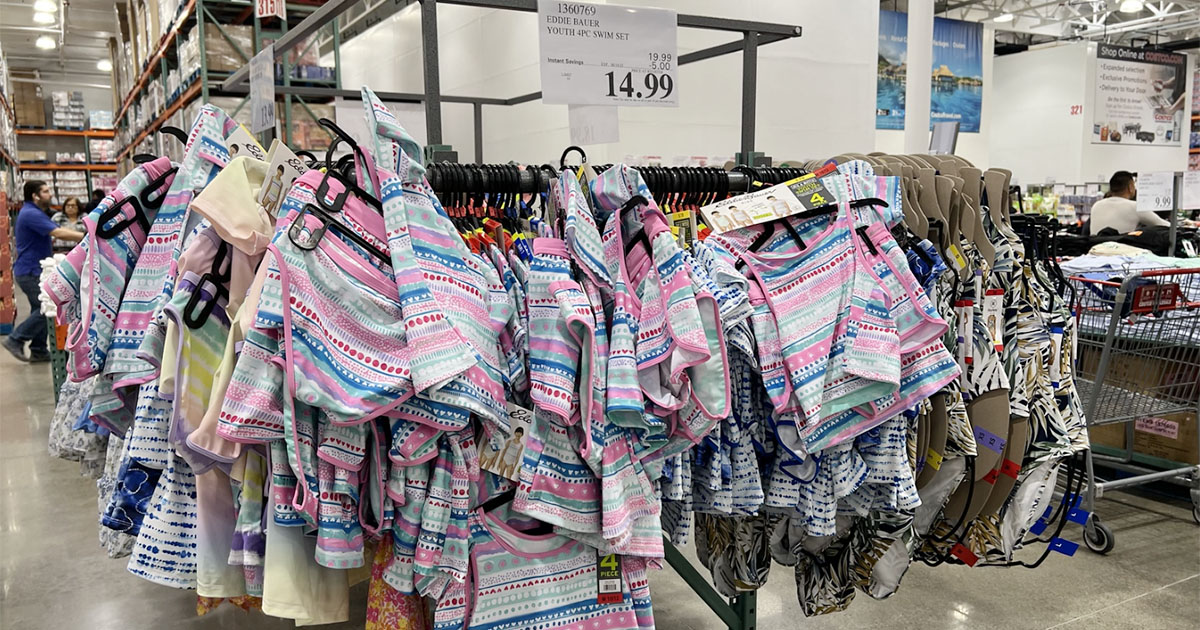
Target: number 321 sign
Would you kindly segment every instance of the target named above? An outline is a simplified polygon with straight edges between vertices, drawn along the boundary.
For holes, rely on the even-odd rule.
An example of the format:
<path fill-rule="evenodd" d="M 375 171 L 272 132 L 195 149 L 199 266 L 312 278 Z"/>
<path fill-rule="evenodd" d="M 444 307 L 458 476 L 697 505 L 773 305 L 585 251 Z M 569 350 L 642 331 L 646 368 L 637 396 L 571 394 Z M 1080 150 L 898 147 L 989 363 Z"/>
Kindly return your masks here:
<path fill-rule="evenodd" d="M 285 19 L 286 13 L 285 4 L 285 0 L 256 0 L 255 16 L 260 19 L 273 16 L 278 18 Z"/>
<path fill-rule="evenodd" d="M 545 0 L 538 1 L 541 85 L 543 103 L 552 104 L 678 107 L 677 60 L 677 17 L 674 11 L 659 9 Z"/>

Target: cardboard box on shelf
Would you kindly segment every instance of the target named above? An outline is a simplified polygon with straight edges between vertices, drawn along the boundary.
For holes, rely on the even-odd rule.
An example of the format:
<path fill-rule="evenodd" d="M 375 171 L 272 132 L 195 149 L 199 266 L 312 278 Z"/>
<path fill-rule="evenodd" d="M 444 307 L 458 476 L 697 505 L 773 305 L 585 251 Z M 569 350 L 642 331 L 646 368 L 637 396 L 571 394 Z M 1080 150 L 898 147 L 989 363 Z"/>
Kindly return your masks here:
<path fill-rule="evenodd" d="M 1200 464 L 1200 445 L 1198 441 L 1196 416 L 1194 412 L 1182 412 L 1160 416 L 1140 418 L 1134 421 L 1134 438 L 1133 449 L 1135 453 L 1159 458 L 1178 463 L 1194 465 Z M 1089 428 L 1089 438 L 1093 444 L 1121 449 L 1126 447 L 1126 424 L 1111 424 Z"/>
<path fill-rule="evenodd" d="M 237 44 L 237 49 L 215 28 L 205 28 L 205 42 L 206 61 L 209 71 L 232 72 L 241 68 L 254 53 L 253 44 L 253 27 L 249 25 L 223 25 L 224 32 Z"/>

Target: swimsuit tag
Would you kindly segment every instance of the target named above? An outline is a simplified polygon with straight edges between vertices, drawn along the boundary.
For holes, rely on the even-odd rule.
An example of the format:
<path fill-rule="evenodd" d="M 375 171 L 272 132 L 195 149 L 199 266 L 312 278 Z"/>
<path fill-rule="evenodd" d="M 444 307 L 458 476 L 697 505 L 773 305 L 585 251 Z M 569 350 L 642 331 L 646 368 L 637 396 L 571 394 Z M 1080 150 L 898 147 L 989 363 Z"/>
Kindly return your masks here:
<path fill-rule="evenodd" d="M 1036 536 L 1040 536 L 1043 533 L 1047 526 L 1047 522 L 1043 519 L 1039 519 L 1029 528 L 1029 532 Z"/>
<path fill-rule="evenodd" d="M 712 203 L 699 208 L 703 222 L 717 234 L 748 226 L 776 220 L 820 208 L 828 208 L 839 200 L 817 179 L 810 174 L 800 178 Z"/>
<path fill-rule="evenodd" d="M 974 433 L 977 445 L 1001 454 L 1006 443 L 1006 439 L 994 434 L 982 427 L 976 427 Z"/>
<path fill-rule="evenodd" d="M 1086 526 L 1087 522 L 1090 517 L 1090 512 L 1078 508 L 1074 508 L 1067 513 L 1067 520 L 1071 522 Z"/>
<path fill-rule="evenodd" d="M 1057 325 L 1050 328 L 1052 344 L 1050 367 L 1050 377 L 1051 383 L 1054 388 L 1058 388 L 1062 374 L 1061 361 L 1063 334 L 1063 329 Z"/>
<path fill-rule="evenodd" d="M 953 266 L 956 271 L 961 271 L 967 267 L 967 261 L 956 244 L 951 244 L 947 249 L 947 253 L 952 266 Z"/>
<path fill-rule="evenodd" d="M 672 227 L 672 233 L 682 249 L 690 249 L 691 243 L 696 239 L 697 233 L 697 226 L 694 214 L 689 209 L 685 208 L 667 215 Z"/>
<path fill-rule="evenodd" d="M 618 603 L 623 602 L 623 590 L 621 566 L 621 557 L 615 554 L 609 554 L 602 556 L 598 556 L 597 573 L 598 586 L 597 597 L 597 603 L 603 604 Z"/>
<path fill-rule="evenodd" d="M 480 449 L 480 468 L 514 481 L 519 481 L 523 459 L 523 452 L 531 432 L 533 412 L 525 408 L 509 402 L 507 406 L 509 425 L 509 433 L 506 437 L 501 431 L 497 431 L 485 441 Z"/>
<path fill-rule="evenodd" d="M 978 561 L 978 556 L 961 543 L 956 543 L 951 550 L 951 554 L 969 567 L 974 567 Z"/>
<path fill-rule="evenodd" d="M 988 331 L 991 342 L 998 352 L 1003 350 L 1003 334 L 1004 330 L 1003 299 L 1003 289 L 989 289 L 983 299 L 982 309 L 985 327 Z"/>
<path fill-rule="evenodd" d="M 1020 465 L 1013 461 L 1005 459 L 1000 469 L 1000 473 L 1017 480 L 1020 470 Z"/>
<path fill-rule="evenodd" d="M 1080 544 L 1056 537 L 1050 541 L 1050 548 L 1055 551 L 1067 556 L 1073 556 L 1078 548 Z"/>
<path fill-rule="evenodd" d="M 929 449 L 925 461 L 934 470 L 939 470 L 944 457 L 937 453 L 932 449 Z"/>

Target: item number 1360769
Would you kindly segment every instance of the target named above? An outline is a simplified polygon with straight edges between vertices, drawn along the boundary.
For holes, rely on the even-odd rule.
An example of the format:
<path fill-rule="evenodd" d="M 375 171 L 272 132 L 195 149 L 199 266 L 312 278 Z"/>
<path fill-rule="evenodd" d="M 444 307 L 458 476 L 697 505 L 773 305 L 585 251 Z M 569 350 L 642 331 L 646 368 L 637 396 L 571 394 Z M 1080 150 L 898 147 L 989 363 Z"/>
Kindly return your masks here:
<path fill-rule="evenodd" d="M 606 73 L 608 89 L 607 96 L 612 97 L 622 96 L 628 99 L 666 99 L 672 94 L 674 87 L 672 77 L 666 73 L 657 74 L 653 72 L 627 71 L 623 73 L 611 71 Z M 641 80 L 634 81 L 639 75 Z"/>

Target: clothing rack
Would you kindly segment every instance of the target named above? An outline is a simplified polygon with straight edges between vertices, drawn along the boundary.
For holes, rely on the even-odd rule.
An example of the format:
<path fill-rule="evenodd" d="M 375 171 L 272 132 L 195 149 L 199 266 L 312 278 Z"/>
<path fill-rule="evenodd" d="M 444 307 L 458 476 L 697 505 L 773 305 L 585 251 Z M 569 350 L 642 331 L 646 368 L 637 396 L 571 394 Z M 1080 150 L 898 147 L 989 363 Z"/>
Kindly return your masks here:
<path fill-rule="evenodd" d="M 441 93 L 437 25 L 437 5 L 447 4 L 529 12 L 537 12 L 537 0 L 419 0 L 421 5 L 424 93 L 375 92 L 382 101 L 424 103 L 427 135 L 426 149 L 428 162 L 457 161 L 457 154 L 451 146 L 443 143 L 441 106 L 443 102 L 472 104 L 476 162 L 482 163 L 482 105 L 512 106 L 540 99 L 543 94 L 539 91 L 508 98 L 495 98 L 445 95 Z M 737 52 L 742 52 L 741 121 L 740 151 L 737 157 L 737 163 L 756 165 L 771 162 L 763 154 L 754 152 L 756 124 L 757 90 L 757 52 L 759 46 L 802 36 L 801 26 L 684 14 L 677 14 L 678 27 L 740 33 L 741 39 L 679 55 L 677 64 L 684 65 Z M 273 54 L 277 57 L 289 51 L 361 0 L 330 0 L 274 42 Z M 277 94 L 316 98 L 341 97 L 351 99 L 361 99 L 360 91 L 342 89 L 339 72 L 336 87 L 274 86 Z M 249 62 L 220 84 L 223 91 L 249 93 Z"/>
<path fill-rule="evenodd" d="M 758 185 L 774 185 L 798 177 L 807 171 L 796 168 L 752 168 L 742 167 L 729 171 L 714 167 L 636 167 L 653 192 L 667 192 L 712 191 L 716 188 L 731 193 L 746 192 Z M 545 191 L 551 180 L 557 176 L 552 166 L 521 168 L 517 173 L 517 190 L 503 189 L 503 183 L 484 179 L 478 175 L 483 170 L 514 169 L 513 165 L 462 164 L 441 162 L 427 165 L 426 175 L 435 193 L 516 192 L 527 194 Z M 466 173 L 471 179 L 466 186 L 456 186 L 455 170 Z M 592 165 L 597 172 L 604 172 L 610 165 Z M 581 150 L 574 146 L 568 148 L 568 152 L 574 150 Z M 570 168 L 560 161 L 560 168 Z"/>
<path fill-rule="evenodd" d="M 714 588 L 707 577 L 697 570 L 672 542 L 664 535 L 665 559 L 688 586 L 722 621 L 729 630 L 757 630 L 757 592 L 749 591 L 729 600 Z M 435 163 L 427 166 L 426 176 L 434 193 L 471 193 L 475 192 L 538 193 L 546 190 L 549 182 L 557 176 L 549 164 L 539 168 L 519 169 L 516 182 L 519 190 L 508 188 L 500 180 L 488 180 L 486 187 L 482 178 L 474 179 L 470 183 L 478 186 L 451 187 L 450 171 L 479 173 L 490 168 L 494 170 L 519 168 L 511 165 L 484 165 Z M 800 169 L 748 169 L 733 171 L 701 167 L 652 167 L 641 174 L 653 191 L 655 185 L 666 186 L 668 192 L 678 192 L 668 184 L 682 181 L 681 175 L 685 173 L 704 173 L 714 176 L 712 182 L 722 177 L 725 191 L 748 190 L 755 182 L 778 183 Z M 579 152 L 586 164 L 586 154 L 578 147 L 571 146 L 564 153 L 559 167 L 571 168 L 564 163 L 567 155 L 573 151 Z M 609 165 L 593 166 L 598 172 L 607 169 Z"/>

